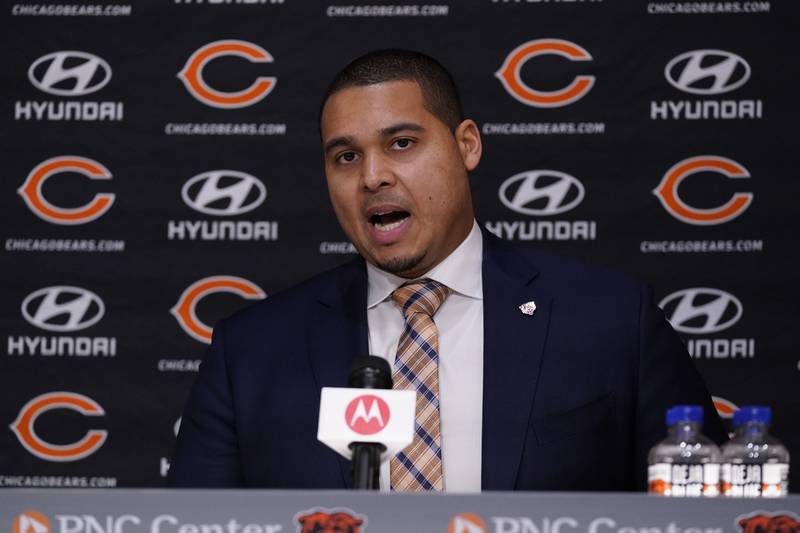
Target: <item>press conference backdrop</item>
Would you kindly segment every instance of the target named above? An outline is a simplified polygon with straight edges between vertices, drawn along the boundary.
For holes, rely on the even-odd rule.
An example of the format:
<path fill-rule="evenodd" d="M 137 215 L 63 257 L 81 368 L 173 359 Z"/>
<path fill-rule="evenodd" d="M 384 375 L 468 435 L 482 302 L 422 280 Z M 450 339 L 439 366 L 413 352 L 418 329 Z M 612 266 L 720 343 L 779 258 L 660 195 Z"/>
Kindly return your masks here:
<path fill-rule="evenodd" d="M 454 1 L 435 4 L 379 3 L 334 4 L 295 0 L 6 3 L 2 9 L 2 127 L 1 259 L 0 486 L 157 486 L 163 484 L 184 403 L 217 319 L 355 256 L 328 204 L 317 125 L 321 94 L 335 72 L 349 60 L 376 47 L 408 47 L 435 55 L 452 71 L 461 89 L 467 115 L 478 122 L 485 147 L 483 162 L 471 177 L 478 217 L 485 228 L 521 246 L 544 249 L 622 270 L 650 282 L 665 313 L 683 337 L 725 418 L 742 404 L 765 404 L 774 407 L 774 431 L 800 459 L 800 364 L 797 347 L 797 199 L 800 195 L 796 58 L 800 7 L 793 1 Z M 797 464 L 790 484 L 800 489 Z"/>

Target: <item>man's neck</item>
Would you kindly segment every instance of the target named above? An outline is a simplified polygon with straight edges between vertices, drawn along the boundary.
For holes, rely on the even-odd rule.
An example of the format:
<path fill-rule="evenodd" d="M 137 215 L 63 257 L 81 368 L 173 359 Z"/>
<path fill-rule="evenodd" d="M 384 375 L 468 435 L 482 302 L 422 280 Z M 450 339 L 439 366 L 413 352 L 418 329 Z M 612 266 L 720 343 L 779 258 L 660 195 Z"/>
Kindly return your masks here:
<path fill-rule="evenodd" d="M 430 269 L 422 273 L 414 279 L 425 277 L 436 280 L 465 295 L 478 297 L 482 297 L 482 265 L 483 237 L 477 222 L 473 222 L 473 226 L 457 248 L 442 261 Z M 367 262 L 368 284 L 368 307 L 372 307 L 384 299 L 396 288 L 405 283 L 409 279 L 386 271 Z"/>

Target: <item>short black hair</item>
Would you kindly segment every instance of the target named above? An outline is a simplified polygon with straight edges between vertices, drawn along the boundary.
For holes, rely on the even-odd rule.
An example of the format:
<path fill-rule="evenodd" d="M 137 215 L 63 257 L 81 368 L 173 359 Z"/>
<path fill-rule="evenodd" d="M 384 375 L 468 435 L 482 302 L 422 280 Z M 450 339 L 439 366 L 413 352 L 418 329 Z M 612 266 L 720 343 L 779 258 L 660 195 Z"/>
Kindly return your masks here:
<path fill-rule="evenodd" d="M 367 86 L 392 81 L 415 81 L 420 88 L 423 97 L 425 109 L 438 118 L 454 132 L 463 119 L 463 110 L 455 82 L 450 72 L 436 60 L 428 55 L 416 51 L 396 49 L 384 49 L 367 53 L 352 61 L 338 73 L 325 93 L 320 110 L 320 117 L 325 104 L 331 96 L 346 88 Z"/>

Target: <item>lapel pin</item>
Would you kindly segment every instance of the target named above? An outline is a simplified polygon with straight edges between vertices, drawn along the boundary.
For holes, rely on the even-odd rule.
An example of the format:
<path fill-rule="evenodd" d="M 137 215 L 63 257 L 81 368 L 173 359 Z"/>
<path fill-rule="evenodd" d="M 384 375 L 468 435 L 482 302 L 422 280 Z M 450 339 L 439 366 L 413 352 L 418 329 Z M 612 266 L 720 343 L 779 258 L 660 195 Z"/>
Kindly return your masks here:
<path fill-rule="evenodd" d="M 529 301 L 519 306 L 520 311 L 524 314 L 529 316 L 534 314 L 534 312 L 536 309 L 536 305 L 534 301 Z"/>

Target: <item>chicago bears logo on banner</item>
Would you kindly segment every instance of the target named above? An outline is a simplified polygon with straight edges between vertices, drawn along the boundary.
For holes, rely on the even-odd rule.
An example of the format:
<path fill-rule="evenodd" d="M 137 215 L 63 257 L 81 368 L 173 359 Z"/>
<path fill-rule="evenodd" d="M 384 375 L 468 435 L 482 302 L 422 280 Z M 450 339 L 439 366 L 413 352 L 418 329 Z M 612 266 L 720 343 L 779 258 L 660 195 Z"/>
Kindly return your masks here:
<path fill-rule="evenodd" d="M 773 512 L 761 511 L 756 511 L 746 515 L 741 515 L 737 517 L 734 523 L 740 533 L 800 533 L 800 517 L 793 512 L 787 511 L 777 511 Z"/>
<path fill-rule="evenodd" d="M 45 160 L 33 169 L 17 192 L 21 195 L 26 204 L 35 215 L 51 223 L 62 225 L 75 225 L 84 224 L 95 220 L 107 212 L 114 203 L 115 195 L 111 193 L 97 193 L 90 202 L 75 208 L 68 208 L 56 206 L 45 198 L 42 192 L 42 187 L 46 181 L 62 173 L 72 172 L 80 174 L 93 180 L 110 180 L 112 176 L 109 170 L 98 162 L 87 158 L 76 156 L 60 156 Z"/>
<path fill-rule="evenodd" d="M 716 396 L 712 396 L 712 400 L 715 408 L 718 414 L 721 418 L 728 419 L 732 419 L 735 413 L 739 408 L 736 404 L 724 398 Z"/>
<path fill-rule="evenodd" d="M 524 214 L 546 216 L 563 213 L 576 207 L 584 198 L 585 190 L 580 181 L 574 177 L 562 172 L 551 170 L 535 170 L 517 174 L 505 180 L 501 186 L 498 193 L 502 203 L 512 210 Z"/>
<path fill-rule="evenodd" d="M 720 206 L 712 208 L 699 208 L 691 206 L 683 200 L 679 194 L 679 187 L 683 181 L 700 172 L 714 172 L 719 173 L 730 179 L 746 179 L 751 177 L 747 169 L 735 161 L 723 157 L 711 155 L 705 155 L 689 158 L 679 162 L 669 169 L 653 192 L 670 215 L 685 223 L 696 225 L 714 225 L 726 223 L 740 216 L 749 206 L 754 198 L 752 193 L 734 193 L 727 202 Z"/>
<path fill-rule="evenodd" d="M 557 55 L 572 61 L 589 61 L 593 58 L 585 49 L 574 43 L 565 40 L 548 38 L 529 41 L 519 46 L 509 53 L 501 67 L 495 74 L 501 82 L 508 93 L 518 101 L 526 105 L 541 108 L 551 108 L 562 107 L 573 103 L 584 97 L 591 89 L 595 82 L 595 77 L 590 75 L 577 75 L 570 84 L 561 89 L 553 91 L 542 91 L 531 87 L 521 78 L 521 69 L 526 62 L 536 57 L 544 55 Z"/>
<path fill-rule="evenodd" d="M 448 525 L 447 533 L 484 533 L 488 532 L 486 524 L 482 518 L 472 513 L 459 513 L 452 518 Z"/>
<path fill-rule="evenodd" d="M 37 511 L 30 510 L 26 510 L 15 518 L 12 528 L 12 533 L 51 533 L 51 525 L 49 519 L 44 515 Z"/>
<path fill-rule="evenodd" d="M 262 204 L 267 194 L 266 188 L 260 180 L 249 174 L 232 170 L 216 170 L 202 173 L 191 178 L 184 184 L 181 192 L 184 202 L 193 209 L 202 213 L 215 216 L 226 216 L 239 215 L 253 210 Z"/>
<path fill-rule="evenodd" d="M 32 84 L 39 89 L 53 95 L 74 97 L 87 95 L 99 91 L 111 80 L 112 70 L 108 63 L 101 58 L 89 53 L 78 51 L 61 51 L 45 55 L 36 60 L 29 69 L 28 76 Z"/>
<path fill-rule="evenodd" d="M 85 416 L 101 416 L 106 414 L 101 406 L 89 397 L 76 393 L 59 391 L 43 394 L 32 399 L 22 407 L 16 419 L 10 426 L 22 445 L 32 454 L 44 460 L 56 462 L 67 462 L 80 460 L 93 454 L 103 445 L 107 437 L 107 431 L 94 429 L 87 431 L 85 435 L 77 441 L 69 444 L 55 444 L 48 442 L 39 436 L 35 430 L 35 424 L 38 417 L 47 412 L 53 410 L 65 409 L 75 411 Z"/>
<path fill-rule="evenodd" d="M 105 306 L 102 300 L 95 294 L 87 289 L 71 286 L 53 286 L 40 289 L 27 296 L 23 302 L 21 308 L 23 316 L 29 323 L 45 330 L 61 332 L 68 332 L 81 330 L 96 324 L 103 316 L 105 312 Z"/>
<path fill-rule="evenodd" d="M 234 56 L 242 58 L 254 63 L 270 63 L 274 61 L 270 53 L 258 45 L 243 40 L 220 40 L 208 44 L 200 48 L 191 55 L 178 76 L 192 96 L 204 104 L 214 107 L 225 109 L 241 108 L 253 105 L 267 96 L 274 88 L 277 82 L 277 78 L 260 76 L 248 87 L 239 91 L 221 91 L 213 88 L 205 80 L 203 76 L 203 69 L 213 60 L 227 56 Z"/>
<path fill-rule="evenodd" d="M 360 533 L 366 529 L 367 521 L 367 517 L 356 513 L 349 509 L 312 509 L 295 514 L 294 520 L 297 524 L 297 533 Z"/>
<path fill-rule="evenodd" d="M 210 343 L 212 336 L 212 328 L 205 324 L 197 317 L 196 306 L 205 297 L 215 293 L 226 292 L 235 294 L 249 300 L 265 299 L 266 294 L 260 287 L 245 279 L 233 276 L 210 276 L 202 279 L 192 284 L 184 290 L 178 302 L 170 311 L 176 319 L 183 330 L 192 337 L 201 342 Z"/>
<path fill-rule="evenodd" d="M 730 92 L 742 86 L 748 81 L 751 71 L 749 64 L 741 57 L 733 53 L 721 50 L 694 50 L 680 55 L 671 60 L 665 67 L 665 77 L 670 84 L 681 91 L 701 95 L 715 95 Z"/>

